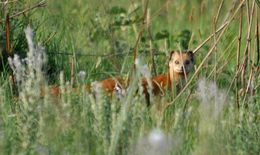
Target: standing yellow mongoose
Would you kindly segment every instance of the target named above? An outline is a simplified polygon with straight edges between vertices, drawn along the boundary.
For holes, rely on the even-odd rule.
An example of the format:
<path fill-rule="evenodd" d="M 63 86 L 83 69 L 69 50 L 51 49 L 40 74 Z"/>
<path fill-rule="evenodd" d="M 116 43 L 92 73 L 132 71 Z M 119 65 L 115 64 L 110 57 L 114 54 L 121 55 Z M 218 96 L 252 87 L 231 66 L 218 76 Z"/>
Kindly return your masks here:
<path fill-rule="evenodd" d="M 164 74 L 162 74 L 152 77 L 151 82 L 152 80 L 152 91 L 153 95 L 157 95 L 164 94 L 165 89 L 174 89 L 176 85 L 177 92 L 178 92 L 180 88 L 180 84 L 181 80 L 185 79 L 188 74 L 194 67 L 194 55 L 192 51 L 185 52 L 171 51 L 168 66 L 168 72 Z M 96 83 L 104 90 L 110 95 L 118 89 L 117 87 L 121 87 L 119 89 L 123 89 L 122 86 L 126 88 L 127 85 L 124 79 L 119 77 L 115 77 L 117 78 L 108 78 L 101 81 L 97 81 Z M 144 95 L 145 95 L 148 102 L 149 103 L 148 83 L 147 80 L 142 80 L 142 84 L 144 91 Z M 52 86 L 50 92 L 52 95 L 57 96 L 60 94 L 60 88 L 57 86 Z M 89 91 L 91 88 L 90 84 L 85 87 Z M 75 91 L 78 89 L 74 89 Z"/>

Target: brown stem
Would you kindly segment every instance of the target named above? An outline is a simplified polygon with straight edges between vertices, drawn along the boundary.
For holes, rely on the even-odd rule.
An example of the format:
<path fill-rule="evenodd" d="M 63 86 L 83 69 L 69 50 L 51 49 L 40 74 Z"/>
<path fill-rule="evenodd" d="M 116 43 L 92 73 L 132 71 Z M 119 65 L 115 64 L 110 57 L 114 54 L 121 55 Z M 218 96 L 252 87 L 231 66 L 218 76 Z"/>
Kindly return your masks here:
<path fill-rule="evenodd" d="M 6 16 L 5 28 L 6 32 L 5 30 L 6 42 L 6 48 L 8 56 L 12 57 L 13 55 L 11 48 L 10 37 L 10 30 L 11 32 L 10 23 L 10 18 L 8 13 Z"/>
<path fill-rule="evenodd" d="M 257 59 L 255 64 L 257 65 L 255 66 L 258 66 L 260 62 L 260 44 L 259 46 L 260 43 L 259 34 L 260 36 L 259 31 L 260 25 L 259 24 L 258 17 L 258 13 L 255 14 L 257 15 L 256 18 L 257 19 L 256 26 L 256 46 L 257 50 L 256 48 L 257 54 Z M 257 10 L 256 11 L 257 13 Z"/>
<path fill-rule="evenodd" d="M 147 12 L 149 1 L 150 0 L 147 0 L 146 3 L 146 4 L 143 17 L 143 24 L 141 29 L 138 35 L 138 37 L 135 44 L 133 52 L 134 54 L 134 70 L 136 69 L 136 65 L 135 62 L 137 58 L 138 52 L 138 46 L 142 35 L 145 29 L 145 24 L 147 21 L 146 22 L 147 18 L 146 20 L 147 16 Z M 149 25 L 149 24 L 150 23 L 146 24 Z"/>

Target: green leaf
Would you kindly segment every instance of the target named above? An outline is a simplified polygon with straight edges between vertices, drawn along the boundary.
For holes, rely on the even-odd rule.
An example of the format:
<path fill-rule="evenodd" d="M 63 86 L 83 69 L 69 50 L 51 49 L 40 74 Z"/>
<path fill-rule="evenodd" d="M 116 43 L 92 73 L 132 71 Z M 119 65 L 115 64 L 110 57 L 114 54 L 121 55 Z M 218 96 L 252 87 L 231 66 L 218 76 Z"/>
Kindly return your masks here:
<path fill-rule="evenodd" d="M 118 6 L 115 6 L 111 8 L 109 12 L 111 14 L 119 14 L 123 13 L 126 14 L 127 13 L 126 9 L 123 8 Z"/>
<path fill-rule="evenodd" d="M 159 40 L 164 39 L 169 37 L 169 32 L 167 30 L 163 30 L 157 33 L 156 32 L 155 39 L 155 40 Z"/>
<path fill-rule="evenodd" d="M 260 0 L 256 0 L 256 2 L 259 8 L 260 8 Z"/>
<path fill-rule="evenodd" d="M 183 50 L 187 50 L 188 48 L 189 42 L 191 38 L 191 32 L 188 30 L 185 30 L 181 31 L 182 32 L 178 35 L 177 39 L 177 42 L 179 42 L 181 46 L 181 47 Z"/>

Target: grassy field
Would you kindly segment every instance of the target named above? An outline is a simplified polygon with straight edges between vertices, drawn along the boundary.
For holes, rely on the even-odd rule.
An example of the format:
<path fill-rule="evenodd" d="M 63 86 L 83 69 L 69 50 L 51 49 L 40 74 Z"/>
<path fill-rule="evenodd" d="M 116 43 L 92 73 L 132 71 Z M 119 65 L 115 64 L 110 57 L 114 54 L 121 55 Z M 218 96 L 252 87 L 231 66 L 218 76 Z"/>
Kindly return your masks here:
<path fill-rule="evenodd" d="M 120 0 L 56 0 L 39 1 L 35 0 L 20 0 L 16 1 L 0 1 L 0 50 L 1 54 L 0 101 L 0 154 L 129 154 L 143 155 L 194 154 L 200 155 L 213 154 L 260 154 L 260 94 L 259 89 L 260 73 L 260 21 L 260 0 L 235 0 L 231 1 L 217 0 L 132 0 L 128 1 Z M 178 95 L 168 92 L 163 96 L 151 98 L 151 107 L 147 107 L 145 97 L 136 90 L 141 89 L 141 81 L 144 76 L 152 76 L 167 72 L 168 55 L 173 50 L 193 50 L 195 54 L 196 65 L 194 71 L 190 75 L 184 88 Z M 126 91 L 125 95 L 118 99 L 114 96 L 110 97 L 98 87 L 94 87 L 95 97 L 84 89 L 84 85 L 110 77 L 119 76 L 129 77 L 133 81 Z M 43 89 L 47 89 L 51 85 L 59 85 L 62 91 L 59 98 L 54 98 L 46 91 L 44 97 L 41 93 Z M 135 54 L 139 62 L 134 70 Z M 75 94 L 70 87 L 77 87 L 79 91 Z"/>

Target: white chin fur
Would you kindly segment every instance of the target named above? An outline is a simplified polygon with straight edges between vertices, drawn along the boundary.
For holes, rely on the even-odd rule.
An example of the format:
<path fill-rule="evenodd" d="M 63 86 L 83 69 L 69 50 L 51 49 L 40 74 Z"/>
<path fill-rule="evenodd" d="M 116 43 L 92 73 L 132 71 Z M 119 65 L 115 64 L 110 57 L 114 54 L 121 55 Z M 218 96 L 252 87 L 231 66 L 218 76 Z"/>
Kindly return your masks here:
<path fill-rule="evenodd" d="M 185 73 L 181 70 L 175 70 L 176 73 Z"/>

